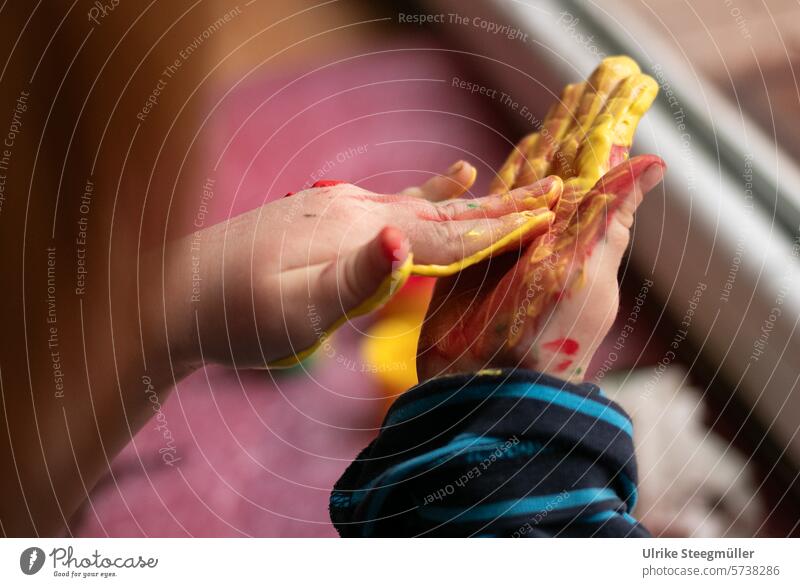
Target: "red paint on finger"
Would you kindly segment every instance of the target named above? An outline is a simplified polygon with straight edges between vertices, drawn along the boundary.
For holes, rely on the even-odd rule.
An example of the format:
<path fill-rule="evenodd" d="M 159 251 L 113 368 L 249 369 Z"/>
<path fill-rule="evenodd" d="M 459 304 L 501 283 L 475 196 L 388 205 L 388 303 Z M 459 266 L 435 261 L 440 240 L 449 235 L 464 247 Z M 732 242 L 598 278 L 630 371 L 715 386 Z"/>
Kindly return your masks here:
<path fill-rule="evenodd" d="M 664 161 L 655 155 L 642 155 L 633 158 L 618 165 L 613 168 L 598 181 L 591 191 L 596 193 L 625 194 L 633 189 L 636 179 L 640 177 L 647 169 L 653 165 L 658 165 L 663 168 L 666 168 Z"/>
<path fill-rule="evenodd" d="M 311 185 L 312 188 L 317 188 L 332 187 L 341 184 L 346 183 L 345 181 L 337 180 L 320 180 Z"/>
<path fill-rule="evenodd" d="M 569 338 L 560 338 L 543 344 L 542 347 L 545 349 L 555 353 L 558 352 L 568 355 L 573 355 L 579 350 L 579 344 L 576 340 Z"/>
<path fill-rule="evenodd" d="M 573 361 L 570 359 L 566 359 L 558 364 L 555 368 L 556 372 L 562 372 L 566 370 L 571 365 Z"/>
<path fill-rule="evenodd" d="M 282 197 L 289 197 L 295 194 L 297 192 L 288 192 Z"/>
<path fill-rule="evenodd" d="M 383 252 L 386 259 L 393 263 L 398 263 L 403 261 L 407 258 L 409 251 L 409 245 L 403 232 L 399 229 L 391 226 L 388 226 L 383 228 L 380 234 L 380 240 Z"/>
<path fill-rule="evenodd" d="M 620 145 L 616 144 L 612 145 L 609 158 L 609 169 L 614 167 L 619 164 L 627 160 L 630 148 L 630 146 L 624 145 Z"/>

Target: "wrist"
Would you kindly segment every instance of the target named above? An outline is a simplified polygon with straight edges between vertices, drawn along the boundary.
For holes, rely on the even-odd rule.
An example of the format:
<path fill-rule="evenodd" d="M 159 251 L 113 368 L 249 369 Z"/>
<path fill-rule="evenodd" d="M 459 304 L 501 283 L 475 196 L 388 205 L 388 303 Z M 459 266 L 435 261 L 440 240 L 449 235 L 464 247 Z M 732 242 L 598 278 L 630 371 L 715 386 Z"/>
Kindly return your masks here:
<path fill-rule="evenodd" d="M 141 271 L 142 329 L 143 345 L 153 347 L 153 354 L 157 353 L 167 357 L 173 371 L 184 376 L 199 367 L 202 362 L 197 338 L 194 318 L 197 304 L 199 276 L 191 254 L 191 241 L 185 238 L 148 252 L 142 256 Z"/>

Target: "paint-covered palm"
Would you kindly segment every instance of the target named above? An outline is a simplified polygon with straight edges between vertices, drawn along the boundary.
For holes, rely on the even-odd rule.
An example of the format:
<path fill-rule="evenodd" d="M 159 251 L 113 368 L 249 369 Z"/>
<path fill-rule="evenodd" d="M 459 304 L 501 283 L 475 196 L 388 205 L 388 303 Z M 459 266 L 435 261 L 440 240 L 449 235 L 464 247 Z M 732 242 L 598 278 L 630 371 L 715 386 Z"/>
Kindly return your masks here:
<path fill-rule="evenodd" d="M 627 159 L 635 127 L 656 96 L 657 84 L 625 56 L 606 59 L 586 82 L 566 87 L 559 103 L 552 108 L 539 132 L 524 138 L 513 151 L 491 187 L 497 193 L 546 176 L 551 187 L 548 203 L 556 217 L 549 231 L 518 251 L 495 257 L 438 282 L 420 338 L 418 368 L 420 380 L 444 373 L 473 371 L 489 367 L 528 367 L 578 381 L 616 314 L 618 297 L 616 273 L 627 243 L 634 212 L 643 193 L 655 186 L 663 175 L 664 163 L 655 155 Z"/>

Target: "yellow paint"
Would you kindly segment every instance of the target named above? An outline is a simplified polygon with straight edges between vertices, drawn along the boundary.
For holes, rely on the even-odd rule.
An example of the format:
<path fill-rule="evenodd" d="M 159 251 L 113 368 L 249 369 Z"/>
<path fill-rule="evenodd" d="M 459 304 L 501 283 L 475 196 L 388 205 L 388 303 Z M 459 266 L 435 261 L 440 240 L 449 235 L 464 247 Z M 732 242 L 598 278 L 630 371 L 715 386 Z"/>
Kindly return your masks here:
<path fill-rule="evenodd" d="M 492 192 L 511 189 L 541 179 L 547 174 L 557 173 L 576 191 L 587 192 L 608 169 L 609 159 L 613 145 L 630 147 L 637 125 L 652 103 L 658 91 L 658 85 L 652 78 L 642 73 L 635 61 L 627 56 L 614 56 L 604 59 L 591 75 L 587 82 L 566 86 L 559 101 L 550 111 L 542 126 L 542 131 L 524 137 L 509 156 L 492 184 Z"/>
<path fill-rule="evenodd" d="M 579 177 L 575 179 L 582 189 L 589 190 L 608 170 L 608 164 L 613 145 L 631 147 L 634 133 L 640 120 L 653 103 L 658 91 L 658 84 L 650 77 L 640 73 L 625 79 L 615 95 L 606 105 L 603 111 L 595 120 L 589 131 L 576 159 L 576 166 L 580 171 Z"/>
<path fill-rule="evenodd" d="M 497 251 L 501 250 L 513 243 L 518 242 L 527 234 L 536 229 L 540 229 L 547 225 L 552 223 L 555 218 L 555 214 L 549 210 L 532 216 L 520 226 L 507 234 L 488 247 L 458 261 L 447 265 L 430 264 L 426 265 L 412 265 L 411 274 L 436 277 L 440 277 L 452 275 L 468 267 L 484 260 Z"/>
<path fill-rule="evenodd" d="M 627 80 L 625 84 L 629 83 L 633 86 L 631 90 L 632 98 L 622 103 L 619 113 L 614 113 L 617 122 L 614 128 L 615 135 L 613 140 L 614 144 L 619 144 L 628 146 L 632 144 L 634 134 L 640 120 L 649 109 L 658 93 L 658 84 L 654 79 L 646 75 L 632 76 L 631 81 Z M 618 107 L 613 103 L 612 109 Z"/>
<path fill-rule="evenodd" d="M 382 389 L 391 399 L 417 384 L 416 362 L 417 346 L 425 311 L 420 314 L 411 313 L 382 319 L 372 326 L 364 339 L 361 351 L 365 363 L 380 381 Z"/>
<path fill-rule="evenodd" d="M 569 193 L 569 197 L 560 199 L 556 214 L 551 211 L 523 213 L 521 225 L 491 245 L 461 260 L 447 265 L 413 264 L 411 254 L 401 267 L 383 282 L 373 296 L 337 321 L 327 332 L 335 330 L 346 320 L 369 312 L 386 302 L 411 274 L 435 277 L 449 276 L 480 262 L 521 239 L 530 232 L 553 224 L 558 216 L 557 227 L 565 223 L 566 230 L 555 240 L 542 238 L 537 251 L 532 251 L 529 258 L 531 265 L 537 264 L 553 252 L 575 246 L 575 238 L 586 238 L 586 231 L 607 203 L 610 195 L 600 194 L 581 224 L 569 224 L 578 205 L 599 179 L 608 171 L 609 160 L 613 146 L 630 147 L 638 123 L 652 104 L 658 91 L 658 84 L 650 77 L 643 74 L 634 60 L 626 56 L 615 56 L 604 59 L 586 82 L 567 86 L 562 94 L 561 103 L 553 106 L 540 131 L 524 137 L 512 151 L 492 182 L 491 193 L 497 194 L 543 178 L 548 173 L 557 173 L 559 180 L 542 200 L 552 205 L 554 194 Z M 551 271 L 547 291 L 556 292 L 561 290 L 569 255 L 565 255 Z M 319 340 L 313 347 L 274 363 L 270 367 L 290 367 L 313 353 L 319 345 Z M 528 314 L 536 314 L 543 309 L 532 303 L 528 308 Z M 465 190 L 474 182 L 477 172 L 474 168 Z M 466 236 L 477 237 L 483 233 L 474 228 Z"/>
<path fill-rule="evenodd" d="M 450 265 L 421 265 L 413 264 L 413 255 L 409 254 L 402 266 L 387 277 L 372 296 L 356 308 L 340 318 L 310 347 L 287 357 L 268 364 L 268 368 L 286 368 L 294 366 L 315 352 L 323 340 L 348 320 L 370 312 L 382 305 L 405 283 L 411 274 L 427 276 L 448 276 L 485 259 L 495 252 L 520 240 L 529 232 L 552 222 L 556 215 L 550 211 L 538 213 L 526 211 L 519 214 L 523 224 L 491 245 L 478 252 Z M 554 182 L 554 188 L 560 189 L 560 182 Z"/>
<path fill-rule="evenodd" d="M 287 357 L 268 364 L 268 368 L 286 368 L 291 367 L 313 354 L 326 338 L 348 320 L 368 313 L 385 303 L 405 284 L 411 274 L 413 265 L 413 255 L 409 253 L 406 259 L 400 267 L 396 269 L 383 281 L 372 295 L 358 306 L 341 317 L 310 347 Z"/>

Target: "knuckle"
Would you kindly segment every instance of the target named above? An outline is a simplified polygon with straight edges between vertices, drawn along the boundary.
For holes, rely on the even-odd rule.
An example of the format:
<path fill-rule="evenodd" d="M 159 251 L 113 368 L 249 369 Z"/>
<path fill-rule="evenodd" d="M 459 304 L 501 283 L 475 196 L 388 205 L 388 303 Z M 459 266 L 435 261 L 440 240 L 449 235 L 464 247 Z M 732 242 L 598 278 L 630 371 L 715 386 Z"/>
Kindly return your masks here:
<path fill-rule="evenodd" d="M 607 240 L 610 246 L 618 250 L 624 250 L 628 245 L 630 241 L 630 229 L 625 225 L 616 217 L 610 224 L 607 233 Z"/>

